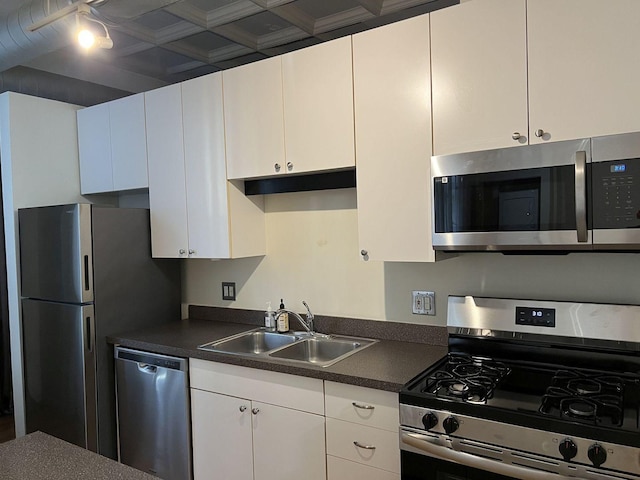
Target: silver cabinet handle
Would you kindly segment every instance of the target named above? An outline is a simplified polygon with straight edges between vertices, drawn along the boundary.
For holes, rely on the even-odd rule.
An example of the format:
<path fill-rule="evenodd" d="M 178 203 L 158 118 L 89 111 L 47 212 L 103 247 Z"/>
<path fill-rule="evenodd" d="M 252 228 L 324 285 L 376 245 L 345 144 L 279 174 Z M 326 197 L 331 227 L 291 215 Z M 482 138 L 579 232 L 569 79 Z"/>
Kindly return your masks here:
<path fill-rule="evenodd" d="M 259 408 L 256 407 L 252 409 L 252 413 L 255 415 L 257 415 L 259 412 L 260 411 Z"/>
<path fill-rule="evenodd" d="M 197 252 L 193 249 L 189 249 L 188 252 L 189 255 L 193 255 Z"/>
<path fill-rule="evenodd" d="M 576 219 L 577 241 L 583 243 L 588 241 L 586 203 L 586 183 L 585 179 L 586 171 L 586 151 L 576 151 L 575 166 L 575 193 L 576 215 Z"/>
<path fill-rule="evenodd" d="M 184 255 L 186 253 L 185 249 L 180 249 L 179 252 L 180 255 Z"/>
<path fill-rule="evenodd" d="M 293 168 L 293 163 L 291 162 L 287 162 L 287 168 L 290 172 Z"/>
<path fill-rule="evenodd" d="M 362 251 L 361 249 L 360 255 L 364 257 L 368 255 L 368 251 L 363 249 Z"/>
<path fill-rule="evenodd" d="M 240 413 L 241 412 L 245 412 L 247 408 L 245 405 L 241 405 L 239 408 Z"/>
<path fill-rule="evenodd" d="M 545 134 L 544 130 L 540 129 L 537 129 L 534 134 L 535 134 L 536 137 L 541 138 Z"/>
<path fill-rule="evenodd" d="M 521 139 L 521 134 L 518 132 L 514 132 L 512 135 L 512 139 L 516 141 Z"/>
<path fill-rule="evenodd" d="M 353 444 L 357 447 L 362 449 L 371 450 L 375 450 L 376 448 L 375 446 L 371 445 L 364 445 L 357 441 L 354 441 Z"/>
<path fill-rule="evenodd" d="M 280 171 L 281 167 L 279 163 L 275 163 L 274 166 L 275 171 L 278 172 Z"/>
<path fill-rule="evenodd" d="M 357 408 L 367 410 L 374 410 L 375 408 L 376 407 L 371 405 L 365 404 L 360 404 L 356 402 L 352 402 L 352 405 Z"/>

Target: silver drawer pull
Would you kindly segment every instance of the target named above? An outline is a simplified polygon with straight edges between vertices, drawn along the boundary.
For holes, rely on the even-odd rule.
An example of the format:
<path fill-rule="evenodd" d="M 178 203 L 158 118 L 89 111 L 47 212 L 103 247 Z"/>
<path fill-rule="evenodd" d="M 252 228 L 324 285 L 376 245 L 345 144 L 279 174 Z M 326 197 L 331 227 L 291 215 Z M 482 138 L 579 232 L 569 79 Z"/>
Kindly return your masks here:
<path fill-rule="evenodd" d="M 356 402 L 352 402 L 352 405 L 357 408 L 367 410 L 374 410 L 375 408 L 374 406 L 366 404 L 360 404 Z"/>
<path fill-rule="evenodd" d="M 376 448 L 375 446 L 371 445 L 364 445 L 357 441 L 354 441 L 353 444 L 357 447 L 362 449 L 371 450 L 375 450 Z"/>

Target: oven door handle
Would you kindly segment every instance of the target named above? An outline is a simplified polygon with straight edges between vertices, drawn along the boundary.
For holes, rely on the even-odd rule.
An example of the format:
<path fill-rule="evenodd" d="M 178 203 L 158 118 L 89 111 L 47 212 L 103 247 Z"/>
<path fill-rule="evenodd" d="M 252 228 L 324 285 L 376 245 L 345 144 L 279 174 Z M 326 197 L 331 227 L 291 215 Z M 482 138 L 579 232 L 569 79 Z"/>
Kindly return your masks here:
<path fill-rule="evenodd" d="M 401 441 L 406 444 L 436 457 L 443 459 L 452 461 L 462 465 L 490 472 L 497 474 L 522 480 L 575 480 L 575 477 L 568 477 L 563 475 L 534 470 L 528 468 L 515 465 L 507 464 L 463 452 L 456 451 L 442 445 L 432 443 L 433 438 L 414 433 L 401 432 Z"/>

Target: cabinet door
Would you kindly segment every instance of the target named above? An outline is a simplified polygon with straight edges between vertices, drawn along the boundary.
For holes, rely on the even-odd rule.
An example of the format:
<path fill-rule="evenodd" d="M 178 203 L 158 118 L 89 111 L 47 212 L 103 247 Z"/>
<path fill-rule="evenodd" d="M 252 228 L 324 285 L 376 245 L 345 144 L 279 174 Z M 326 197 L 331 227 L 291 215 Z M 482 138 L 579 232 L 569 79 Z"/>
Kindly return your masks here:
<path fill-rule="evenodd" d="M 296 51 L 282 56 L 283 91 L 284 99 L 284 120 L 287 172 L 299 173 L 355 166 L 351 37 L 347 36 L 340 39 Z"/>
<path fill-rule="evenodd" d="M 178 83 L 145 93 L 148 158 L 152 253 L 153 257 L 186 257 L 188 248 L 187 227 L 186 196 L 183 140 L 181 87 Z"/>
<path fill-rule="evenodd" d="M 230 180 L 271 175 L 285 172 L 284 162 L 285 158 L 281 56 L 272 58 L 223 71 L 224 93 L 224 115 L 227 157 L 227 176 Z"/>
<path fill-rule="evenodd" d="M 113 184 L 111 160 L 110 124 L 109 115 L 109 104 L 105 103 L 83 109 L 77 111 L 79 160 L 81 187 L 81 194 L 101 193 L 113 191 Z"/>
<path fill-rule="evenodd" d="M 137 94 L 113 101 L 109 103 L 111 134 L 111 152 L 113 176 L 113 190 L 117 191 L 144 188 L 148 187 L 147 156 L 144 94 Z"/>
<path fill-rule="evenodd" d="M 254 480 L 326 480 L 325 439 L 324 416 L 316 415 L 258 402 L 252 402 L 253 410 L 257 409 L 257 413 L 253 415 L 254 464 Z"/>
<path fill-rule="evenodd" d="M 428 14 L 364 32 L 353 36 L 355 121 L 356 132 L 358 225 L 360 250 L 368 252 L 364 259 L 390 261 L 434 261 L 435 255 L 430 243 L 431 234 L 430 179 L 431 137 L 429 26 Z"/>
<path fill-rule="evenodd" d="M 640 70 L 637 59 L 640 48 L 640 3 L 636 0 L 528 0 L 529 99 L 531 143 L 556 141 L 640 130 L 640 118 L 637 107 L 640 103 Z M 539 138 L 533 134 L 540 129 L 545 133 Z"/>
<path fill-rule="evenodd" d="M 222 74 L 216 73 L 182 83 L 182 98 L 184 141 L 184 150 L 189 247 L 189 257 L 212 258 L 230 258 L 229 210 L 228 205 L 225 154 L 222 85 Z"/>
<path fill-rule="evenodd" d="M 463 0 L 460 4 L 431 13 L 431 48 L 433 119 L 433 152 L 437 155 L 515 146 L 527 143 L 528 128 L 527 95 L 526 20 L 525 0 Z"/>
<path fill-rule="evenodd" d="M 253 480 L 251 412 L 251 405 L 250 401 L 223 395 L 191 389 L 191 406 L 192 424 L 194 480 L 208 480 L 213 478 L 228 480 Z M 279 446 L 273 443 L 273 450 Z M 274 451 L 272 458 L 277 459 Z"/>

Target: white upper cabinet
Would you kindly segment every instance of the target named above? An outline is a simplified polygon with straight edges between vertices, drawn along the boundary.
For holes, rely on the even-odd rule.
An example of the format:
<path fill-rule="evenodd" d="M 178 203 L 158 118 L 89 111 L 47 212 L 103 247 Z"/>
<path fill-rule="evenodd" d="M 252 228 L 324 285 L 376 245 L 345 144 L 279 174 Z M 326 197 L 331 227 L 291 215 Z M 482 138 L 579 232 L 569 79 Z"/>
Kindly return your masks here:
<path fill-rule="evenodd" d="M 111 146 L 109 112 L 109 105 L 105 103 L 83 109 L 77 111 L 79 156 L 81 189 L 82 194 L 109 192 L 114 191 L 111 161 Z"/>
<path fill-rule="evenodd" d="M 147 92 L 147 131 L 149 146 L 149 194 L 151 217 L 152 251 L 154 257 L 232 258 L 265 255 L 265 224 L 262 196 L 248 197 L 244 195 L 242 182 L 229 182 L 226 178 L 222 84 L 222 75 L 217 73 Z"/>
<path fill-rule="evenodd" d="M 286 160 L 285 172 L 300 173 L 353 167 L 355 163 L 354 139 L 353 87 L 351 38 L 348 36 L 335 40 L 282 55 L 282 66 Z"/>
<path fill-rule="evenodd" d="M 431 13 L 431 39 L 433 107 L 433 149 L 435 155 L 516 146 L 526 143 L 528 134 L 527 88 L 526 13 L 525 0 L 463 0 L 460 4 L 439 10 Z"/>
<path fill-rule="evenodd" d="M 224 117 L 227 152 L 227 179 L 255 178 L 290 173 L 306 173 L 346 168 L 355 166 L 351 37 L 343 38 L 229 70 L 223 71 L 224 91 Z"/>
<path fill-rule="evenodd" d="M 224 118 L 226 142 L 227 168 L 227 178 L 238 179 L 272 175 L 285 170 L 285 155 L 281 56 L 271 58 L 223 71 L 224 93 Z"/>
<path fill-rule="evenodd" d="M 637 109 L 640 104 L 640 63 L 637 56 L 640 51 L 640 2 L 633 0 L 528 0 L 529 87 L 531 143 L 561 140 L 627 132 L 640 130 L 640 116 Z M 537 130 L 541 130 L 542 137 L 535 136 Z"/>
<path fill-rule="evenodd" d="M 83 194 L 110 192 L 144 188 L 148 187 L 147 166 L 147 154 L 144 94 L 138 94 L 79 110 L 77 114 L 78 124 L 78 136 L 81 182 L 81 190 Z"/>
<path fill-rule="evenodd" d="M 152 256 L 157 257 L 174 258 L 187 256 L 188 246 L 188 237 L 183 137 L 181 87 L 179 83 L 147 92 L 146 93 L 146 111 L 149 179 L 149 194 L 151 226 Z"/>
<path fill-rule="evenodd" d="M 430 173 L 431 143 L 430 59 L 429 50 L 429 15 L 423 15 L 353 35 L 353 47 L 357 190 L 359 249 L 365 259 L 388 261 L 435 261 L 435 253 L 430 243 L 431 233 Z"/>

